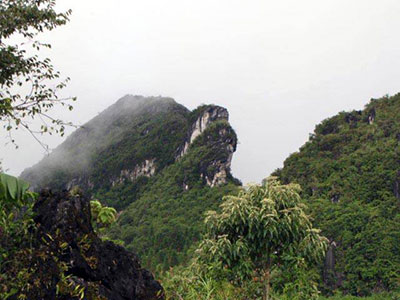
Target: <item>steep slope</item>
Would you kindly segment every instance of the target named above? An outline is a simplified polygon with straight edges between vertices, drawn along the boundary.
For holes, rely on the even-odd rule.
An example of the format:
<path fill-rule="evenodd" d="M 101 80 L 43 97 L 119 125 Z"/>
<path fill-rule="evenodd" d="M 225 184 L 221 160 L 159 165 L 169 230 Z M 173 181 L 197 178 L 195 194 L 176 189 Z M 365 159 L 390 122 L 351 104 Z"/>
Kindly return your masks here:
<path fill-rule="evenodd" d="M 77 185 L 93 190 L 99 187 L 109 186 L 116 181 L 121 181 L 128 177 L 126 170 L 137 170 L 137 176 L 142 175 L 150 176 L 175 160 L 175 152 L 184 138 L 187 130 L 189 111 L 170 98 L 133 96 L 128 95 L 122 98 L 100 114 L 77 130 L 49 155 L 38 164 L 22 173 L 21 177 L 32 183 L 35 187 L 68 188 Z M 147 173 L 142 170 L 144 166 L 148 169 Z M 153 161 L 157 156 L 157 162 Z"/>
<path fill-rule="evenodd" d="M 204 212 L 211 209 L 217 209 L 224 195 L 236 192 L 238 183 L 230 174 L 226 165 L 230 160 L 236 145 L 236 135 L 232 129 L 226 121 L 219 121 L 214 123 L 208 128 L 189 146 L 186 154 L 174 164 L 166 168 L 153 178 L 140 197 L 125 210 L 110 233 L 111 237 L 123 239 L 127 248 L 139 254 L 144 265 L 154 270 L 157 267 L 164 269 L 177 264 L 185 262 L 191 253 L 190 247 L 198 241 L 203 227 Z"/>
<path fill-rule="evenodd" d="M 322 122 L 311 136 L 309 141 L 284 162 L 284 167 L 274 172 L 284 183 L 296 182 L 302 185 L 304 195 L 311 207 L 311 213 L 315 219 L 315 226 L 321 228 L 324 234 L 331 242 L 323 270 L 325 286 L 330 289 L 338 288 L 353 294 L 364 295 L 374 291 L 393 289 L 399 286 L 400 270 L 400 127 L 400 94 L 372 101 L 361 111 L 343 112 Z"/>
<path fill-rule="evenodd" d="M 37 165 L 23 172 L 21 177 L 30 182 L 37 188 L 48 187 L 55 189 L 68 189 L 78 184 L 88 194 L 121 211 L 118 223 L 109 234 L 115 239 L 122 239 L 127 247 L 139 255 L 146 266 L 166 268 L 171 265 L 185 261 L 190 254 L 189 248 L 199 239 L 205 210 L 216 208 L 226 193 L 234 191 L 240 183 L 232 177 L 230 170 L 231 160 L 237 144 L 237 136 L 228 121 L 229 115 L 225 108 L 213 105 L 203 105 L 191 112 L 170 98 L 148 98 L 137 96 L 125 96 L 98 116 L 76 131 L 48 157 L 44 159 Z"/>

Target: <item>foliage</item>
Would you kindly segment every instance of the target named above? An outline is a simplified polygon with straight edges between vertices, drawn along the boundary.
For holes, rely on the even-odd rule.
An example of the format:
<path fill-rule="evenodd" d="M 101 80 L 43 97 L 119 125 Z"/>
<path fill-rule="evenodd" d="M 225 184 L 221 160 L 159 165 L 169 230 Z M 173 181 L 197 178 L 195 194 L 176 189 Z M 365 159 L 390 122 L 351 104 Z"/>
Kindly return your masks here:
<path fill-rule="evenodd" d="M 113 223 L 115 222 L 116 218 L 117 211 L 114 208 L 110 207 L 104 206 L 97 200 L 92 200 L 90 201 L 91 213 L 93 222 L 92 222 L 95 226 L 100 228 L 103 227 L 108 227 Z"/>
<path fill-rule="evenodd" d="M 26 269 L 26 265 L 22 264 L 21 256 L 29 254 L 29 251 L 25 252 L 21 249 L 21 245 L 32 242 L 30 232 L 34 227 L 32 208 L 33 204 L 32 200 L 36 195 L 28 191 L 29 184 L 12 176 L 6 174 L 0 173 L 0 275 L 0 299 L 7 299 L 17 293 L 26 286 L 25 278 L 31 274 Z"/>
<path fill-rule="evenodd" d="M 0 275 L 0 295 L 2 299 L 8 299 L 14 295 L 18 295 L 18 299 L 25 299 L 31 288 L 35 288 L 35 284 L 30 287 L 31 282 L 36 276 L 35 272 L 29 266 L 37 258 L 31 246 L 34 240 L 32 232 L 34 232 L 35 228 L 32 209 L 33 205 L 33 200 L 37 195 L 28 191 L 29 184 L 12 176 L 5 174 L 0 174 Z"/>
<path fill-rule="evenodd" d="M 33 204 L 38 194 L 28 191 L 29 184 L 14 177 L 0 173 L 0 299 L 49 299 L 49 287 L 56 285 L 56 289 L 50 298 L 55 299 L 104 299 L 99 296 L 97 284 L 91 282 L 83 284 L 79 279 L 69 273 L 71 265 L 61 259 L 70 246 L 58 229 L 52 235 L 42 232 L 34 221 Z M 79 243 L 83 256 L 90 247 L 90 241 L 82 239 Z M 106 213 L 107 219 L 99 218 L 107 224 L 110 214 Z"/>
<path fill-rule="evenodd" d="M 64 13 L 55 12 L 55 0 L 2 0 L 0 6 L 0 122 L 4 123 L 4 128 L 10 132 L 21 127 L 28 130 L 36 138 L 37 133 L 55 132 L 63 135 L 66 123 L 62 120 L 52 117 L 48 112 L 56 105 L 66 105 L 71 111 L 72 107 L 66 99 L 58 98 L 57 93 L 65 87 L 69 79 L 58 82 L 60 74 L 54 70 L 49 58 L 41 59 L 38 54 L 29 55 L 33 52 L 38 51 L 42 48 L 52 48 L 49 44 L 43 43 L 37 40 L 38 33 L 51 30 L 67 23 L 71 11 L 69 10 Z M 28 119 L 37 118 L 42 121 L 40 129 L 32 129 Z M 28 51 L 28 46 L 31 46 L 33 50 Z M 47 125 L 47 120 L 52 125 Z M 20 41 L 18 44 L 12 41 Z"/>
<path fill-rule="evenodd" d="M 203 229 L 202 216 L 208 208 L 217 208 L 223 195 L 235 192 L 236 186 L 231 183 L 224 186 L 211 188 L 205 185 L 198 175 L 197 181 L 191 183 L 190 190 L 184 190 L 181 185 L 176 183 L 185 176 L 178 164 L 167 168 L 154 178 L 146 191 L 122 213 L 116 224 L 112 226 L 108 234 L 112 239 L 122 239 L 128 249 L 138 254 L 141 259 L 142 264 L 154 270 L 158 268 L 164 270 L 170 267 L 187 261 L 193 252 L 192 245 L 199 241 L 201 233 Z"/>
<path fill-rule="evenodd" d="M 28 191 L 29 184 L 12 176 L 1 173 L 0 176 L 0 238 L 1 242 L 0 255 L 0 264 L 7 256 L 11 255 L 10 251 L 16 251 L 18 243 L 28 232 L 28 231 L 32 225 L 32 198 L 36 197 L 36 194 Z"/>
<path fill-rule="evenodd" d="M 222 140 L 236 138 L 234 131 L 226 122 L 209 128 L 190 146 L 188 152 L 180 159 L 166 167 L 153 177 L 146 180 L 146 185 L 140 192 L 136 193 L 136 199 L 123 211 L 116 224 L 112 226 L 108 234 L 110 238 L 123 240 L 128 249 L 138 254 L 143 264 L 150 269 L 165 270 L 172 266 L 189 261 L 194 250 L 194 246 L 200 239 L 200 235 L 203 229 L 202 218 L 205 211 L 209 209 L 217 209 L 223 196 L 229 193 L 236 193 L 238 182 L 228 173 L 228 181 L 226 185 L 211 187 L 207 186 L 205 177 L 211 173 L 209 166 L 216 161 L 226 161 L 229 155 L 224 142 L 220 142 L 221 136 L 215 134 L 215 130 L 226 129 Z M 119 193 L 126 192 L 129 198 L 129 184 L 119 186 Z M 105 195 L 112 198 L 111 193 Z"/>
<path fill-rule="evenodd" d="M 161 275 L 160 280 L 165 290 L 167 300 L 178 300 L 182 299 L 195 300 L 199 299 L 216 300 L 224 300 L 228 299 L 232 300 L 259 299 L 261 288 L 260 283 L 253 281 L 244 281 L 240 287 L 233 284 L 227 280 L 224 270 L 219 270 L 213 266 L 200 265 L 195 259 L 190 265 L 186 267 L 180 266 L 172 268 Z"/>
<path fill-rule="evenodd" d="M 188 300 L 206 299 L 213 300 L 256 300 L 261 299 L 263 287 L 261 282 L 252 280 L 243 281 L 240 286 L 233 284 L 226 279 L 229 275 L 229 270 L 225 269 L 220 269 L 214 265 L 202 265 L 194 259 L 191 264 L 187 266 L 178 266 L 170 269 L 162 273 L 159 278 L 165 290 L 166 300 L 179 300 L 183 299 Z M 303 285 L 291 290 L 291 285 L 297 285 L 298 280 L 293 282 L 287 281 L 288 288 L 280 292 L 273 292 L 270 299 L 277 300 L 313 299 L 308 297 L 310 285 Z M 323 300 L 400 300 L 400 295 L 397 293 L 385 293 L 375 294 L 369 297 L 359 297 L 344 295 L 338 292 L 335 296 L 327 297 L 320 296 L 314 299 Z M 291 270 L 294 271 L 293 277 L 298 277 L 298 272 L 305 274 L 304 269 Z M 305 276 L 301 280 L 305 281 L 311 277 Z"/>
<path fill-rule="evenodd" d="M 399 300 L 400 298 L 400 294 L 398 293 L 386 293 L 388 292 L 381 293 L 377 293 L 367 297 L 359 297 L 348 295 L 343 295 L 343 294 L 339 292 L 340 293 L 335 294 L 335 296 L 329 297 L 321 297 L 317 300 Z"/>
<path fill-rule="evenodd" d="M 268 178 L 261 186 L 253 185 L 241 191 L 238 196 L 226 196 L 222 204 L 220 213 L 213 211 L 208 212 L 205 221 L 207 228 L 205 239 L 201 242 L 198 252 L 201 258 L 207 262 L 220 263 L 220 267 L 230 269 L 233 277 L 230 279 L 240 282 L 255 276 L 261 278 L 265 287 L 263 299 L 269 299 L 271 272 L 278 267 L 285 266 L 297 270 L 299 266 L 305 267 L 319 261 L 323 258 L 326 248 L 326 240 L 319 235 L 319 230 L 313 228 L 310 220 L 304 211 L 305 207 L 298 193 L 301 189 L 296 184 L 282 185 L 274 178 Z M 305 295 L 302 299 L 310 299 L 318 291 L 310 288 L 310 294 Z M 303 284 L 307 282 L 303 280 Z"/>
<path fill-rule="evenodd" d="M 395 289 L 399 287 L 400 271 L 400 208 L 399 204 L 400 194 L 400 124 L 399 120 L 400 110 L 400 94 L 371 101 L 363 111 L 343 112 L 319 124 L 307 143 L 301 147 L 300 151 L 287 158 L 282 169 L 277 170 L 275 174 L 284 182 L 298 182 L 303 188 L 302 196 L 307 200 L 310 214 L 315 218 L 315 223 L 330 240 L 335 264 L 331 266 L 321 266 L 324 273 L 324 285 L 328 292 L 338 288 L 346 293 L 363 296 L 375 292 Z"/>

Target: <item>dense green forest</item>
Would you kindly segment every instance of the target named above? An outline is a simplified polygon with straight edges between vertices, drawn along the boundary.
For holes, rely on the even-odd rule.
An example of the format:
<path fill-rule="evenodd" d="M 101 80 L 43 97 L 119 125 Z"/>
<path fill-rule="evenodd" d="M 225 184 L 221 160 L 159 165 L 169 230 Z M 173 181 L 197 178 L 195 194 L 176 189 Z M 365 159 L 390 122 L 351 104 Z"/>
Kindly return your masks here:
<path fill-rule="evenodd" d="M 191 112 L 168 98 L 150 98 L 126 96 L 72 135 L 48 158 L 23 173 L 24 179 L 35 178 L 34 185 L 61 188 L 79 187 L 85 194 L 117 209 L 118 217 L 109 229 L 101 228 L 102 239 L 112 239 L 140 256 L 143 265 L 156 272 L 164 287 L 168 299 L 241 299 L 243 294 L 250 299 L 266 298 L 264 274 L 256 264 L 252 265 L 250 252 L 242 239 L 228 242 L 243 245 L 233 252 L 224 252 L 225 261 L 218 258 L 216 250 L 228 240 L 215 240 L 216 246 L 204 247 L 211 238 L 225 233 L 214 233 L 205 214 L 209 210 L 224 214 L 219 219 L 232 215 L 236 205 L 243 206 L 239 223 L 229 223 L 236 237 L 245 236 L 251 228 L 257 228 L 248 245 L 256 245 L 257 241 L 263 243 L 264 236 L 254 239 L 265 228 L 274 228 L 256 223 L 273 215 L 263 209 L 258 220 L 250 210 L 264 202 L 246 196 L 247 187 L 243 187 L 229 172 L 230 161 L 236 148 L 237 138 L 228 121 L 226 109 L 211 105 L 204 105 Z M 379 299 L 397 299 L 396 292 L 399 288 L 400 252 L 400 205 L 400 146 L 400 94 L 371 101 L 362 111 L 343 112 L 318 124 L 307 143 L 285 161 L 284 166 L 273 173 L 283 184 L 278 190 L 293 189 L 293 199 L 300 199 L 298 208 L 310 217 L 309 221 L 325 241 L 319 247 L 323 254 L 311 260 L 304 253 L 294 251 L 301 240 L 292 239 L 290 247 L 274 258 L 277 262 L 268 273 L 270 285 L 269 299 L 317 299 L 322 294 L 329 296 L 336 295 L 334 299 L 352 299 L 351 296 L 370 296 Z M 61 152 L 67 160 L 81 159 L 87 167 L 66 168 L 55 159 Z M 278 203 L 289 196 L 269 195 Z M 224 212 L 230 200 L 235 204 L 230 213 Z M 250 221 L 239 234 L 247 213 Z M 288 208 L 278 205 L 276 211 L 284 213 Z M 259 188 L 268 192 L 268 180 Z M 284 219 L 278 217 L 278 226 L 284 226 Z M 278 241 L 280 234 L 264 242 Z M 293 237 L 300 238 L 302 234 L 296 226 L 297 234 Z M 227 253 L 236 253 L 227 262 Z M 300 190 L 290 184 L 299 184 Z M 282 246 L 286 239 L 276 243 Z M 82 149 L 76 157 L 76 149 Z M 239 253 L 250 253 L 246 257 Z"/>
<path fill-rule="evenodd" d="M 284 184 L 298 183 L 302 188 L 300 194 L 303 207 L 315 227 L 321 229 L 320 234 L 326 238 L 325 256 L 312 266 L 308 266 L 298 260 L 300 252 L 285 257 L 271 274 L 272 299 L 369 299 L 399 299 L 400 285 L 400 153 L 400 94 L 371 100 L 362 111 L 343 112 L 318 124 L 307 143 L 285 161 L 284 167 L 272 173 Z M 233 279 L 246 271 L 249 262 L 242 253 L 250 253 L 246 241 L 252 245 L 263 240 L 262 235 L 252 242 L 256 235 L 249 235 L 251 228 L 260 228 L 253 234 L 262 233 L 263 228 L 274 228 L 270 225 L 265 227 L 255 225 L 271 214 L 266 213 L 262 220 L 253 212 L 254 206 L 246 197 L 233 195 L 225 198 L 220 208 L 205 219 L 206 223 L 210 223 L 210 216 L 217 216 L 204 236 L 189 265 L 177 267 L 164 273 L 161 278 L 170 299 L 266 299 L 262 292 L 265 287 L 256 275 L 259 270 L 253 266 L 249 269 L 254 279 Z M 202 245 L 207 245 L 208 255 L 204 266 Z M 284 218 L 280 218 L 280 226 L 285 226 Z M 229 229 L 237 233 L 230 238 Z M 238 209 L 239 219 L 234 221 Z"/>
<path fill-rule="evenodd" d="M 199 240 L 203 227 L 204 214 L 207 210 L 217 208 L 221 201 L 223 196 L 236 191 L 238 182 L 230 176 L 228 183 L 221 186 L 209 187 L 205 185 L 204 180 L 200 175 L 204 171 L 209 172 L 214 170 L 208 170 L 210 161 L 225 159 L 227 154 L 221 147 L 225 147 L 225 144 L 220 144 L 221 137 L 217 132 L 222 129 L 226 129 L 226 134 L 221 138 L 235 141 L 236 135 L 227 122 L 221 121 L 210 126 L 190 147 L 188 152 L 181 160 L 166 168 L 158 175 L 150 179 L 146 188 L 134 202 L 126 208 L 120 216 L 117 223 L 110 232 L 111 238 L 123 240 L 128 249 L 132 250 L 140 255 L 143 264 L 154 270 L 159 269 L 166 269 L 177 264 L 185 262 L 190 254 L 189 249 Z M 112 198 L 113 194 L 109 192 L 106 196 Z"/>
<path fill-rule="evenodd" d="M 285 183 L 294 182 L 299 183 L 303 189 L 302 195 L 306 200 L 315 224 L 330 241 L 330 249 L 324 266 L 322 266 L 324 288 L 329 291 L 335 288 L 354 295 L 366 295 L 378 291 L 390 290 L 398 288 L 400 275 L 400 121 L 400 94 L 394 96 L 371 100 L 363 111 L 342 112 L 318 125 L 307 143 L 285 161 L 282 169 L 277 170 L 275 174 Z"/>

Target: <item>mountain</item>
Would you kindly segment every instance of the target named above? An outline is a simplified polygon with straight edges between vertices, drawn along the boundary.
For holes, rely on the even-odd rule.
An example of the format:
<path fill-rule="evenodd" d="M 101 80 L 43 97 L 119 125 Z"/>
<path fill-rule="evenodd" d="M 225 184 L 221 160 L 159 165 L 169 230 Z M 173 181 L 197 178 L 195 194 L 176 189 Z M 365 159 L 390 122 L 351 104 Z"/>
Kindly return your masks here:
<path fill-rule="evenodd" d="M 330 244 L 325 263 L 322 269 L 325 287 L 330 290 L 338 288 L 345 292 L 357 295 L 366 295 L 374 291 L 390 290 L 398 286 L 400 274 L 400 93 L 392 97 L 371 100 L 363 111 L 342 112 L 316 126 L 314 133 L 310 135 L 309 141 L 285 160 L 283 168 L 277 170 L 274 174 L 284 183 L 297 182 L 304 188 L 302 193 L 310 207 L 310 212 L 315 220 L 315 226 L 322 229 L 322 234 L 329 238 Z"/>
<path fill-rule="evenodd" d="M 62 144 L 35 166 L 24 171 L 20 176 L 36 188 L 69 189 L 77 185 L 90 196 L 98 199 L 105 204 L 115 207 L 119 212 L 118 221 L 108 234 L 113 238 L 122 240 L 126 247 L 139 255 L 143 264 L 152 268 L 165 268 L 185 261 L 190 255 L 190 249 L 199 238 L 205 211 L 217 208 L 225 194 L 236 191 L 240 182 L 232 176 L 230 170 L 231 160 L 237 144 L 237 137 L 228 120 L 230 116 L 225 108 L 213 105 L 203 105 L 194 110 L 190 111 L 170 98 L 133 96 L 127 95 L 121 99 L 70 135 Z"/>
<path fill-rule="evenodd" d="M 157 161 L 152 168 L 161 169 L 166 165 L 174 161 L 175 157 L 174 151 L 178 148 L 184 137 L 188 124 L 187 119 L 190 112 L 170 98 L 131 96 L 127 95 L 119 100 L 114 104 L 74 132 L 58 147 L 38 164 L 31 168 L 24 171 L 20 176 L 31 182 L 35 187 L 64 188 L 70 188 L 75 185 L 94 190 L 100 187 L 107 186 L 114 182 L 125 179 L 122 170 L 133 170 L 142 166 L 147 161 L 157 157 Z"/>

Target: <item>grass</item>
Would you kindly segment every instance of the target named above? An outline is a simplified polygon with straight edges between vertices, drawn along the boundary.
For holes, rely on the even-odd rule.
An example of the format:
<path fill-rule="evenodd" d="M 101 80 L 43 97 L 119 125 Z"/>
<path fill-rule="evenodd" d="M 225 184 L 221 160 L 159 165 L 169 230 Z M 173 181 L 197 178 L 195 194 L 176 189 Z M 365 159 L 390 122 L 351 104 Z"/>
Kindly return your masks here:
<path fill-rule="evenodd" d="M 376 294 L 366 297 L 359 297 L 344 295 L 340 295 L 340 294 L 330 297 L 320 297 L 319 300 L 400 300 L 400 293 L 384 293 L 380 294 Z"/>

